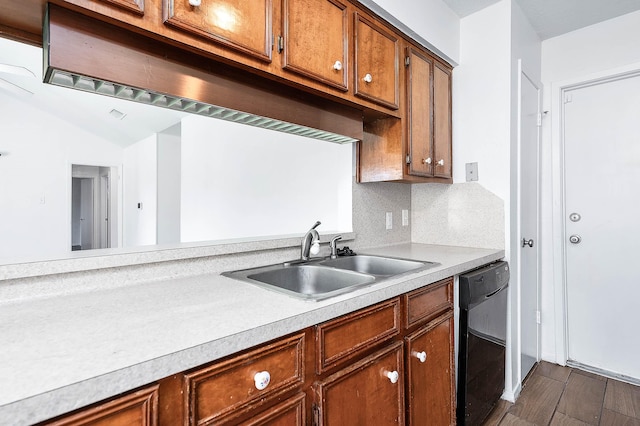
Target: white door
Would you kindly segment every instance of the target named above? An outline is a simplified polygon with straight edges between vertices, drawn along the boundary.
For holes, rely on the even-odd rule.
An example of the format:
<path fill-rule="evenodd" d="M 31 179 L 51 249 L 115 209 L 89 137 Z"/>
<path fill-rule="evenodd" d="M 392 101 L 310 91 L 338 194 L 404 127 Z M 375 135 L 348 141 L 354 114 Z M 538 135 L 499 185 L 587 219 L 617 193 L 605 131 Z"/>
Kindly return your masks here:
<path fill-rule="evenodd" d="M 640 270 L 638 266 L 640 227 L 638 212 L 640 208 L 640 75 L 631 76 L 593 83 L 589 85 L 564 91 L 564 111 L 565 239 L 567 300 L 568 362 L 581 365 L 640 380 L 640 339 L 638 335 L 638 308 L 640 301 Z"/>
<path fill-rule="evenodd" d="M 80 178 L 80 230 L 81 250 L 94 249 L 94 180 L 91 178 Z"/>
<path fill-rule="evenodd" d="M 519 202 L 520 206 L 520 327 L 521 351 L 521 378 L 524 379 L 531 369 L 540 358 L 539 353 L 539 326 L 538 322 L 539 300 L 539 276 L 538 272 L 539 246 L 538 230 L 539 216 L 539 166 L 540 114 L 540 85 L 533 82 L 525 72 L 520 71 L 520 138 L 519 142 L 520 160 Z"/>

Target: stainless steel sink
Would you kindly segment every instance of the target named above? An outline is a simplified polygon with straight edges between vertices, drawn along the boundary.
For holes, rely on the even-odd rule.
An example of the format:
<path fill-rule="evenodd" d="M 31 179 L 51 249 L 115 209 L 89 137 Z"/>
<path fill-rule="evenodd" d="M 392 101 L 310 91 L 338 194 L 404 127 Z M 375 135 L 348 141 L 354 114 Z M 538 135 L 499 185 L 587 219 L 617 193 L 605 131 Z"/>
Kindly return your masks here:
<path fill-rule="evenodd" d="M 319 264 L 336 268 L 381 276 L 391 276 L 400 274 L 422 268 L 428 265 L 435 266 L 436 264 L 432 262 L 424 262 L 402 259 L 365 255 L 358 255 L 354 256 L 340 257 L 323 261 Z"/>
<path fill-rule="evenodd" d="M 313 300 L 320 300 L 347 292 L 357 287 L 372 283 L 376 280 L 374 276 L 347 270 L 336 269 L 315 264 L 287 265 L 279 264 L 266 267 L 224 273 L 223 275 L 260 285 L 301 298 Z"/>
<path fill-rule="evenodd" d="M 280 264 L 223 273 L 224 276 L 234 278 L 303 299 L 317 301 L 352 291 L 360 287 L 378 282 L 390 277 L 407 272 L 434 267 L 437 263 L 385 257 L 364 255 L 357 255 L 333 259 L 315 260 Z"/>

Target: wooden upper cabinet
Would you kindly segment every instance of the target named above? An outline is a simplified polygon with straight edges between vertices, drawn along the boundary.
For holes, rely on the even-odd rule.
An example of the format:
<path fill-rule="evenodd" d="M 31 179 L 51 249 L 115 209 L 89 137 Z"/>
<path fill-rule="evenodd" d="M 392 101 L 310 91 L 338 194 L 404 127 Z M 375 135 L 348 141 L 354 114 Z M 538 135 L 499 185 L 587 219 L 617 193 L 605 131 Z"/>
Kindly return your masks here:
<path fill-rule="evenodd" d="M 434 68 L 433 82 L 434 110 L 433 116 L 434 128 L 434 177 L 452 178 L 452 121 L 451 88 L 451 71 L 447 68 L 436 62 Z"/>
<path fill-rule="evenodd" d="M 409 174 L 420 176 L 433 176 L 434 159 L 432 150 L 433 128 L 432 106 L 433 102 L 432 84 L 433 72 L 433 60 L 422 52 L 412 47 L 407 47 L 407 54 L 408 62 L 406 68 L 406 76 L 407 104 L 406 117 L 409 166 Z"/>
<path fill-rule="evenodd" d="M 211 40 L 250 56 L 269 63 L 272 58 L 272 0 L 201 0 L 200 6 L 191 6 L 188 0 L 163 0 L 163 19 L 166 24 L 179 29 L 187 33 Z"/>
<path fill-rule="evenodd" d="M 347 5 L 337 0 L 283 0 L 283 26 L 284 38 L 283 67 L 289 70 L 344 91 L 348 90 L 348 13 Z"/>
<path fill-rule="evenodd" d="M 354 72 L 355 88 L 355 95 L 392 109 L 399 109 L 399 73 L 398 69 L 399 59 L 399 39 L 392 33 L 356 11 L 355 16 L 355 68 Z"/>
<path fill-rule="evenodd" d="M 102 2 L 119 7 L 123 9 L 140 15 L 144 15 L 144 0 L 101 0 Z"/>

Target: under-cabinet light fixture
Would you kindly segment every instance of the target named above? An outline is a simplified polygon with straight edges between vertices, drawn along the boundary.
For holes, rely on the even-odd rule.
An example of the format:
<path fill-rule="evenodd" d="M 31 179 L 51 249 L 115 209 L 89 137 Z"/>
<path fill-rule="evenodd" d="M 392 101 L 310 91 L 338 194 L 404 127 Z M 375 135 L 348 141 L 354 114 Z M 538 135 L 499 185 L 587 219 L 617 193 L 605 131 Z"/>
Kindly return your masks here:
<path fill-rule="evenodd" d="M 340 144 L 358 142 L 354 138 L 305 126 L 213 105 L 196 101 L 114 83 L 51 68 L 46 82 L 56 85 L 85 91 L 137 102 L 171 109 L 253 126 L 292 134 Z"/>

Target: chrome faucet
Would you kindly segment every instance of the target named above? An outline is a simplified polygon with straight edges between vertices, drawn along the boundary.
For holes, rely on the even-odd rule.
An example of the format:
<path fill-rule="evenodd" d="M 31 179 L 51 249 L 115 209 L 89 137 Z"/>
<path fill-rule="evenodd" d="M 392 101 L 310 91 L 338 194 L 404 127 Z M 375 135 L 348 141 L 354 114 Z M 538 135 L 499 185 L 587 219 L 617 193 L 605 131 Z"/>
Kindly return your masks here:
<path fill-rule="evenodd" d="M 318 220 L 308 232 L 305 235 L 302 240 L 301 245 L 301 261 L 308 261 L 310 258 L 310 253 L 313 246 L 315 251 L 315 249 L 319 249 L 319 235 L 315 228 L 319 226 L 322 223 Z M 317 254 L 317 252 L 313 254 Z"/>
<path fill-rule="evenodd" d="M 330 257 L 331 259 L 335 259 L 338 257 L 337 252 L 337 241 L 341 240 L 343 236 L 339 235 L 337 236 L 336 236 L 330 240 Z"/>

